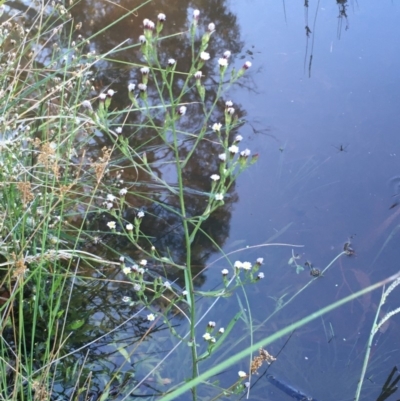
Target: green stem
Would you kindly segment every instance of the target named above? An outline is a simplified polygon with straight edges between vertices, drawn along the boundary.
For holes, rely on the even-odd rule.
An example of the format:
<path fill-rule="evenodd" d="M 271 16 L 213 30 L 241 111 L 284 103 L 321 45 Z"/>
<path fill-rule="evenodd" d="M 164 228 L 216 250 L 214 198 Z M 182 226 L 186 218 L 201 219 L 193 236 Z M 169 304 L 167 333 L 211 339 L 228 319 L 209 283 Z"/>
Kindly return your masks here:
<path fill-rule="evenodd" d="M 265 323 L 269 320 L 279 311 L 285 307 L 290 303 L 302 292 L 316 280 L 320 278 L 318 277 L 317 277 L 312 280 L 311 280 L 298 291 L 290 298 L 279 308 L 277 309 L 268 316 L 255 330 L 259 329 L 260 328 L 265 325 Z M 321 275 L 329 269 L 341 256 L 346 255 L 346 251 L 343 251 L 335 257 L 326 267 L 322 270 Z"/>
<path fill-rule="evenodd" d="M 381 299 L 379 304 L 377 310 L 371 330 L 367 344 L 367 348 L 365 354 L 362 368 L 360 378 L 358 382 L 357 389 L 355 394 L 354 401 L 358 401 L 360 396 L 367 368 L 370 356 L 372 345 L 373 339 L 376 333 L 375 329 L 379 316 L 381 308 L 384 303 L 385 297 L 385 286 L 383 289 Z"/>
<path fill-rule="evenodd" d="M 182 174 L 182 168 L 179 155 L 179 147 L 176 129 L 175 128 L 175 124 L 172 125 L 175 159 L 177 172 L 179 191 L 179 199 L 185 237 L 186 259 L 186 268 L 184 272 L 185 280 L 185 287 L 188 292 L 187 296 L 187 300 L 190 310 L 190 335 L 192 358 L 192 380 L 198 376 L 197 354 L 195 331 L 195 319 L 196 317 L 194 291 L 193 281 L 191 269 L 191 236 L 189 232 L 188 220 L 186 214 L 184 190 L 184 186 Z M 197 400 L 197 388 L 192 388 L 193 399 Z"/>

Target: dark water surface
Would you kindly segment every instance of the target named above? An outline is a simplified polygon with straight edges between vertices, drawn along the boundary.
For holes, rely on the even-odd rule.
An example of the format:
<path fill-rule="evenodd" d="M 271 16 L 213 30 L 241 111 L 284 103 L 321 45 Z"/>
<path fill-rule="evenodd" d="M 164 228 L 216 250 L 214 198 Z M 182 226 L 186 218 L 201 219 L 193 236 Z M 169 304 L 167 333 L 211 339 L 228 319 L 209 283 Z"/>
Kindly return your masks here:
<path fill-rule="evenodd" d="M 252 334 L 254 342 L 331 303 L 399 271 L 400 251 L 399 243 L 400 211 L 396 195 L 400 193 L 400 77 L 400 11 L 397 2 L 365 0 L 354 1 L 310 0 L 306 9 L 303 1 L 238 0 L 232 1 L 160 1 L 151 1 L 135 15 L 123 21 L 91 44 L 93 51 L 104 52 L 128 38 L 139 39 L 144 18 L 155 18 L 160 11 L 167 15 L 165 34 L 187 30 L 187 19 L 197 7 L 201 12 L 201 24 L 216 23 L 216 30 L 209 50 L 214 61 L 227 49 L 233 52 L 233 64 L 240 67 L 246 59 L 254 63 L 243 82 L 232 88 L 224 100 L 233 99 L 238 114 L 247 122 L 239 131 L 244 138 L 242 148 L 248 147 L 259 156 L 259 161 L 241 176 L 227 198 L 225 208 L 206 224 L 206 230 L 227 253 L 235 251 L 230 260 L 253 260 L 263 256 L 265 279 L 238 296 L 222 300 L 205 318 L 217 322 L 218 327 L 226 325 L 239 308 L 239 299 L 245 309 L 248 298 L 253 325 L 261 324 L 275 309 L 279 299 L 285 300 L 312 279 L 307 268 L 297 274 L 296 269 L 288 264 L 293 252 L 301 257 L 298 262 L 302 267 L 307 260 L 321 270 L 342 251 L 345 243 L 350 240 L 356 252 L 352 257 L 342 257 L 320 278 L 312 283 L 298 298 Z M 366 295 L 295 332 L 268 371 L 318 401 L 353 400 L 368 337 L 380 295 L 376 292 Z M 142 355 L 138 339 L 146 330 L 146 311 L 98 346 L 90 361 L 93 371 L 113 373 L 124 362 L 122 372 L 128 373 L 140 366 L 154 366 L 175 345 L 161 321 L 152 335 L 157 341 L 153 350 L 145 347 Z M 375 401 L 386 378 L 400 357 L 399 344 L 400 321 L 396 315 L 376 337 L 362 399 Z M 110 288 L 93 287 L 91 301 L 96 312 L 91 317 L 88 332 L 98 337 L 130 317 L 129 307 L 121 301 L 123 295 L 130 295 L 127 288 L 115 282 Z M 116 3 L 85 0 L 73 9 L 74 17 L 83 23 L 82 33 L 86 37 L 110 23 L 139 2 L 123 1 Z M 186 377 L 190 370 L 188 348 L 181 346 L 161 368 L 159 377 L 147 379 L 133 395 L 159 394 Z M 194 257 L 199 267 L 198 288 L 209 289 L 221 282 L 221 271 L 227 264 L 210 244 L 203 240 L 194 244 Z M 215 172 L 203 155 L 219 153 L 210 146 L 199 149 L 186 180 L 193 193 L 193 214 L 205 205 L 197 200 L 196 191 L 208 191 L 204 178 Z M 185 256 L 179 232 L 166 214 L 147 233 L 159 237 L 157 247 L 169 249 L 178 262 Z M 129 81 L 138 80 L 138 72 L 113 66 L 111 62 L 100 67 L 99 91 L 110 86 L 122 94 Z M 290 396 L 254 376 L 249 399 L 260 400 L 291 400 Z M 135 132 L 139 151 L 145 150 L 154 165 L 170 156 L 156 143 L 146 144 L 146 136 Z M 166 57 L 176 57 L 183 67 L 190 51 L 177 39 L 165 41 Z M 237 326 L 229 343 L 238 352 L 250 345 L 250 333 L 244 323 Z M 236 381 L 238 370 L 249 371 L 247 359 L 218 377 L 223 386 Z M 140 51 L 136 48 L 120 53 L 121 60 L 140 63 Z M 208 90 L 212 93 L 216 69 L 205 66 Z M 172 183 L 175 173 L 160 164 L 160 176 Z M 185 123 L 195 131 L 201 126 L 194 112 Z M 126 353 L 117 352 L 115 344 L 122 344 L 128 354 L 134 352 L 134 361 L 126 362 Z M 276 356 L 287 338 L 270 346 L 269 351 Z M 152 204 L 136 205 L 149 211 L 148 215 L 160 216 Z M 126 182 L 139 180 L 134 171 L 126 170 L 124 178 Z M 80 296 L 78 286 L 75 301 L 89 315 L 79 299 L 88 295 L 86 287 Z M 214 361 L 221 362 L 232 354 L 231 347 L 228 353 L 221 350 Z M 397 307 L 395 293 L 383 312 Z M 109 272 L 109 279 L 123 279 L 118 270 Z M 138 381 L 146 374 L 144 369 L 131 376 Z M 267 243 L 281 243 L 301 246 L 261 246 Z M 199 304 L 203 313 L 210 304 L 205 301 Z M 99 133 L 99 151 L 106 142 Z M 161 194 L 158 201 L 172 202 Z M 153 185 L 142 191 L 158 191 Z M 121 245 L 121 253 L 130 252 Z M 307 38 L 305 26 L 311 30 Z"/>

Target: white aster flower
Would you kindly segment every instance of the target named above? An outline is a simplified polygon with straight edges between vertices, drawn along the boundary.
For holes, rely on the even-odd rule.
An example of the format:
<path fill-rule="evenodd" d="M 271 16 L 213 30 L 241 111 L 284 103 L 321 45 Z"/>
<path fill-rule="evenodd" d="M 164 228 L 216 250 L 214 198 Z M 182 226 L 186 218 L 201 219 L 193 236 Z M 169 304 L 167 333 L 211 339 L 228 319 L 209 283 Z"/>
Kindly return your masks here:
<path fill-rule="evenodd" d="M 230 101 L 226 101 L 225 104 L 226 108 L 232 107 L 233 106 L 233 102 L 229 100 Z"/>
<path fill-rule="evenodd" d="M 110 97 L 112 97 L 116 92 L 114 90 L 110 89 L 107 91 L 107 95 Z"/>
<path fill-rule="evenodd" d="M 251 152 L 249 149 L 247 149 L 243 150 L 240 154 L 240 156 L 246 158 L 250 156 Z"/>
<path fill-rule="evenodd" d="M 243 263 L 239 261 L 235 261 L 234 266 L 235 268 L 239 269 L 243 267 Z"/>
<path fill-rule="evenodd" d="M 221 193 L 219 193 L 215 195 L 215 199 L 218 201 L 222 201 L 224 197 L 225 196 Z"/>
<path fill-rule="evenodd" d="M 133 92 L 135 89 L 136 85 L 133 83 L 129 83 L 128 88 L 128 90 L 129 92 Z"/>
<path fill-rule="evenodd" d="M 143 22 L 145 30 L 146 29 L 152 30 L 156 27 L 155 26 L 154 22 L 146 18 Z"/>
<path fill-rule="evenodd" d="M 215 29 L 215 24 L 213 23 L 209 23 L 208 27 L 208 31 L 211 32 L 213 32 Z"/>
<path fill-rule="evenodd" d="M 115 229 L 116 227 L 116 223 L 115 221 L 111 221 L 107 223 L 107 226 L 111 229 Z"/>
<path fill-rule="evenodd" d="M 224 52 L 223 57 L 227 59 L 230 58 L 231 54 L 232 53 L 228 50 Z"/>
<path fill-rule="evenodd" d="M 123 269 L 123 273 L 126 274 L 130 274 L 132 271 L 130 267 L 124 267 Z"/>
<path fill-rule="evenodd" d="M 99 99 L 102 101 L 104 101 L 106 99 L 107 95 L 104 93 L 103 93 L 99 95 Z"/>
<path fill-rule="evenodd" d="M 170 285 L 169 281 L 167 281 L 163 283 L 163 286 L 168 289 L 171 289 L 171 283 Z"/>
<path fill-rule="evenodd" d="M 140 291 L 141 289 L 141 285 L 136 283 L 133 287 L 134 291 Z"/>
<path fill-rule="evenodd" d="M 225 58 L 220 58 L 218 61 L 219 66 L 222 67 L 227 67 L 228 65 L 228 60 Z"/>
<path fill-rule="evenodd" d="M 143 75 L 148 75 L 150 71 L 149 67 L 142 67 L 140 70 Z"/>
<path fill-rule="evenodd" d="M 138 263 L 142 266 L 146 266 L 148 262 L 147 261 L 146 259 L 143 259 Z"/>
<path fill-rule="evenodd" d="M 114 195 L 110 194 L 108 194 L 106 198 L 107 200 L 108 201 L 113 202 L 116 198 Z"/>
<path fill-rule="evenodd" d="M 239 149 L 236 145 L 231 145 L 228 149 L 230 153 L 234 154 L 238 153 Z"/>
<path fill-rule="evenodd" d="M 252 264 L 249 262 L 243 262 L 242 267 L 244 270 L 250 270 L 252 268 Z"/>
<path fill-rule="evenodd" d="M 247 70 L 248 69 L 252 66 L 252 63 L 250 61 L 246 61 L 244 65 L 243 64 L 243 68 Z"/>
<path fill-rule="evenodd" d="M 155 315 L 151 313 L 152 314 L 147 315 L 147 320 L 150 321 L 154 321 L 155 319 Z"/>
<path fill-rule="evenodd" d="M 247 374 L 243 371 L 239 371 L 238 374 L 240 378 L 244 378 L 247 377 Z"/>
<path fill-rule="evenodd" d="M 189 291 L 185 290 L 183 292 L 182 290 L 182 295 L 185 296 L 189 293 L 187 292 Z"/>
<path fill-rule="evenodd" d="M 210 176 L 211 180 L 216 181 L 220 180 L 220 176 L 218 174 L 214 174 Z"/>
<path fill-rule="evenodd" d="M 226 155 L 224 152 L 223 154 L 219 154 L 218 157 L 221 161 L 226 161 Z"/>
<path fill-rule="evenodd" d="M 203 337 L 205 341 L 210 341 L 212 337 L 211 336 L 209 333 L 205 333 L 202 337 Z"/>
<path fill-rule="evenodd" d="M 133 224 L 129 223 L 126 225 L 126 230 L 128 231 L 132 231 L 133 229 Z"/>
<path fill-rule="evenodd" d="M 235 136 L 234 142 L 238 143 L 239 142 L 243 140 L 243 137 L 240 135 L 236 135 L 236 138 Z"/>
<path fill-rule="evenodd" d="M 208 325 L 210 328 L 214 328 L 216 325 L 217 324 L 213 321 L 209 321 L 208 324 Z"/>
<path fill-rule="evenodd" d="M 106 205 L 107 210 L 111 210 L 113 207 L 113 203 L 109 202 L 107 202 Z"/>
<path fill-rule="evenodd" d="M 145 273 L 145 269 L 143 268 L 139 268 L 138 267 L 137 272 L 142 275 Z"/>
<path fill-rule="evenodd" d="M 258 265 L 262 265 L 263 264 L 263 260 L 265 259 L 261 258 L 257 258 L 256 262 Z"/>
<path fill-rule="evenodd" d="M 123 262 L 124 264 L 125 258 L 124 256 L 120 256 L 119 260 L 122 264 Z"/>
<path fill-rule="evenodd" d="M 181 106 L 178 111 L 179 115 L 181 115 L 182 116 L 186 114 L 187 108 L 186 106 Z"/>
<path fill-rule="evenodd" d="M 213 131 L 217 132 L 221 132 L 220 131 L 222 127 L 222 124 L 220 123 L 214 123 L 212 127 Z"/>
<path fill-rule="evenodd" d="M 210 59 L 210 54 L 206 52 L 201 52 L 200 55 L 201 60 L 206 61 Z"/>
<path fill-rule="evenodd" d="M 223 334 L 225 330 L 223 329 L 225 328 L 220 328 L 218 332 L 221 334 Z"/>
<path fill-rule="evenodd" d="M 228 107 L 226 110 L 228 114 L 233 115 L 235 113 L 235 109 L 232 107 Z"/>
<path fill-rule="evenodd" d="M 124 296 L 122 299 L 122 301 L 126 303 L 131 301 L 131 297 L 127 296 Z"/>
<path fill-rule="evenodd" d="M 195 78 L 197 79 L 201 79 L 202 75 L 202 71 L 197 71 L 194 75 Z"/>
<path fill-rule="evenodd" d="M 121 134 L 122 132 L 122 127 L 117 127 L 115 131 L 117 134 Z"/>
<path fill-rule="evenodd" d="M 172 58 L 168 59 L 168 64 L 169 66 L 173 66 L 176 62 L 176 60 Z"/>
<path fill-rule="evenodd" d="M 166 15 L 163 13 L 159 13 L 157 18 L 159 18 L 157 19 L 161 22 L 165 22 L 166 20 Z"/>
<path fill-rule="evenodd" d="M 193 11 L 193 16 L 195 20 L 196 18 L 196 21 L 199 17 L 200 13 L 201 12 L 197 9 Z"/>
<path fill-rule="evenodd" d="M 145 92 L 147 89 L 147 85 L 143 83 L 139 83 L 141 84 L 138 84 L 138 87 L 141 92 Z"/>
<path fill-rule="evenodd" d="M 122 196 L 126 195 L 128 190 L 126 189 L 128 188 L 122 188 L 119 192 L 120 196 Z"/>
<path fill-rule="evenodd" d="M 82 102 L 82 106 L 85 108 L 90 109 L 88 110 L 93 110 L 92 106 L 90 102 L 91 101 L 86 100 Z"/>
<path fill-rule="evenodd" d="M 263 279 L 264 277 L 264 273 L 260 272 L 257 277 L 259 279 Z"/>
<path fill-rule="evenodd" d="M 146 43 L 146 37 L 144 35 L 140 35 L 139 38 L 139 42 L 142 44 Z"/>
<path fill-rule="evenodd" d="M 229 274 L 229 270 L 225 268 L 225 270 L 224 268 L 221 272 L 223 276 L 225 276 Z"/>
<path fill-rule="evenodd" d="M 145 214 L 143 211 L 139 211 L 137 214 L 137 218 L 141 219 L 142 218 L 146 215 Z"/>

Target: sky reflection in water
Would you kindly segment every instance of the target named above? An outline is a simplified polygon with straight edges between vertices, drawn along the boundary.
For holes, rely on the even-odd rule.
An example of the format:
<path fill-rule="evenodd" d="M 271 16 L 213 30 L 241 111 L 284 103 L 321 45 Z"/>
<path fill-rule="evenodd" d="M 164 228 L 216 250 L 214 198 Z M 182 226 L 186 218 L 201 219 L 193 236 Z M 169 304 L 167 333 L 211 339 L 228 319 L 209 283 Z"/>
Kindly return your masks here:
<path fill-rule="evenodd" d="M 240 100 L 253 127 L 247 127 L 247 145 L 260 154 L 259 162 L 239 180 L 237 187 L 239 199 L 231 219 L 230 244 L 246 246 L 264 242 L 287 225 L 293 223 L 277 241 L 305 245 L 299 252 L 303 264 L 307 259 L 319 267 L 325 267 L 350 237 L 356 249 L 356 257 L 340 259 L 297 303 L 278 315 L 274 327 L 266 328 L 267 333 L 350 293 L 397 272 L 399 259 L 398 234 L 380 251 L 388 237 L 400 222 L 399 207 L 388 208 L 395 203 L 396 186 L 394 177 L 399 175 L 400 143 L 398 139 L 400 124 L 400 84 L 399 77 L 400 59 L 398 44 L 394 38 L 399 36 L 399 8 L 391 2 L 378 3 L 373 1 L 351 2 L 347 10 L 349 30 L 344 22 L 338 36 L 339 11 L 335 2 L 320 2 L 315 27 L 314 22 L 317 2 L 309 2 L 308 19 L 312 33 L 308 42 L 308 57 L 314 39 L 313 59 L 310 79 L 308 75 L 308 58 L 304 69 L 306 38 L 303 2 L 286 2 L 286 23 L 281 1 L 232 1 L 232 9 L 238 16 L 245 45 L 243 51 L 250 50 L 254 53 L 253 91 L 235 90 L 231 97 Z M 352 399 L 360 367 L 356 361 L 361 358 L 380 294 L 375 293 L 349 305 L 304 328 L 284 351 L 273 368 L 319 399 Z M 307 274 L 296 275 L 287 264 L 292 249 L 269 249 L 244 253 L 248 259 L 261 256 L 266 259 L 265 270 L 267 278 L 264 289 L 254 290 L 251 302 L 258 303 L 254 318 L 262 320 L 274 306 L 274 301 L 265 295 L 291 285 L 296 287 L 308 280 Z M 398 319 L 394 318 L 386 333 L 379 340 L 371 365 L 376 384 L 371 386 L 369 399 L 379 392 L 382 384 L 398 358 Z M 331 322 L 336 338 L 329 342 L 325 332 Z M 260 129 L 269 128 L 267 133 L 254 133 L 252 128 Z M 289 399 L 279 394 L 274 392 L 274 399 Z"/>

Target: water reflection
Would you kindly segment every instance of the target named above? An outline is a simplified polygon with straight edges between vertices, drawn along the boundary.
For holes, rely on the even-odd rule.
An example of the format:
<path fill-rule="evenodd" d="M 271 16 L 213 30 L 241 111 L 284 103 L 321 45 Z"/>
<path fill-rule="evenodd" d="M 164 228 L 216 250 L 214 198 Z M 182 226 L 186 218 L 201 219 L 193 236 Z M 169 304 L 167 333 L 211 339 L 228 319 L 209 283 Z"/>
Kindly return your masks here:
<path fill-rule="evenodd" d="M 315 6 L 315 10 L 313 10 L 313 15 L 311 19 L 310 17 L 311 23 L 309 20 L 309 16 L 310 4 L 309 0 L 305 0 L 304 3 L 305 28 L 306 40 L 306 44 L 304 60 L 304 71 L 308 70 L 308 76 L 311 77 L 312 65 L 314 53 L 315 36 L 317 27 L 318 19 L 318 14 L 320 10 L 320 2 L 318 1 Z M 340 39 L 343 30 L 347 31 L 349 28 L 349 22 L 347 13 L 348 5 L 348 0 L 336 0 L 337 5 L 338 9 L 337 24 L 337 39 Z M 312 24 L 312 30 L 310 25 Z M 345 25 L 343 29 L 343 24 Z"/>
<path fill-rule="evenodd" d="M 165 6 L 169 10 L 164 32 L 167 36 L 188 30 L 187 15 L 181 11 L 186 8 L 190 11 L 189 2 L 185 8 L 182 2 L 177 8 L 162 2 L 155 3 L 151 2 L 138 10 L 136 14 L 119 22 L 117 27 L 107 33 L 107 37 L 100 37 L 93 39 L 90 46 L 98 52 L 107 52 L 127 39 L 127 32 L 132 44 L 118 53 L 118 63 L 109 62 L 101 64 L 96 72 L 96 82 L 100 91 L 110 87 L 117 92 L 113 99 L 117 108 L 127 108 L 129 104 L 126 88 L 129 82 L 141 82 L 141 73 L 139 68 L 143 62 L 137 42 L 142 30 L 142 19 L 146 16 L 154 16 Z M 124 216 L 130 222 L 139 207 L 146 211 L 146 218 L 142 226 L 144 233 L 153 238 L 153 244 L 161 254 L 168 252 L 178 263 L 184 263 L 187 255 L 183 245 L 182 223 L 176 211 L 179 207 L 178 198 L 159 186 L 144 174 L 126 166 L 123 157 L 119 164 L 121 178 L 127 186 L 139 189 L 141 197 L 128 196 L 129 203 L 135 207 Z M 148 102 L 150 107 L 155 106 L 151 112 L 152 123 L 148 125 L 148 120 L 133 113 L 128 113 L 125 118 L 114 122 L 115 127 L 123 125 L 123 135 L 128 139 L 131 146 L 139 153 L 145 152 L 147 159 L 158 176 L 160 180 L 165 180 L 172 185 L 176 179 L 168 163 L 174 156 L 171 149 L 165 148 L 152 126 L 163 126 L 163 113 L 156 111 L 160 101 L 157 89 L 152 81 L 148 83 Z M 186 187 L 188 206 L 187 213 L 191 216 L 200 215 L 204 208 L 204 203 L 211 184 L 203 178 L 219 171 L 218 161 L 219 147 L 209 134 L 209 140 L 203 142 L 197 147 L 185 169 L 184 180 Z M 207 237 L 211 234 L 217 245 L 222 247 L 229 234 L 232 204 L 239 200 L 233 184 L 226 199 L 225 207 L 210 218 L 203 226 L 203 234 L 197 238 L 193 248 L 195 264 L 201 272 L 208 257 L 216 251 L 215 246 Z M 228 49 L 237 54 L 243 45 L 239 38 L 239 30 L 235 15 L 230 12 L 226 4 L 219 2 L 216 8 L 207 3 L 201 13 L 201 25 L 206 26 L 211 20 L 218 26 L 208 51 L 216 57 Z M 131 4 L 122 3 L 118 6 L 107 5 L 103 11 L 97 3 L 88 1 L 80 3 L 71 10 L 76 19 L 82 22 L 81 34 L 86 38 L 100 28 L 118 19 Z M 184 158 L 191 150 L 197 134 L 203 129 L 203 119 L 196 91 L 188 91 L 181 101 L 189 105 L 189 116 L 182 119 L 181 132 L 192 132 L 194 137 L 181 140 L 181 153 Z M 187 41 L 180 36 L 175 36 L 163 41 L 160 50 L 160 59 L 166 63 L 171 56 L 177 60 L 180 70 L 188 70 L 191 64 L 192 50 Z M 206 102 L 209 106 L 215 102 L 218 72 L 214 64 L 210 63 L 203 68 L 204 82 L 207 92 Z M 214 121 L 223 121 L 226 99 L 220 99 Z M 235 103 L 235 111 L 241 119 L 246 113 Z M 125 251 L 123 242 L 111 246 L 121 252 Z M 124 62 L 137 63 L 138 68 L 126 68 Z M 185 78 L 184 74 L 177 82 L 177 91 L 181 86 Z M 107 139 L 103 138 L 103 143 L 98 145 L 97 149 L 107 145 Z M 205 276 L 198 275 L 199 286 L 204 280 Z M 148 128 L 135 128 L 147 124 Z M 144 199 L 148 194 L 151 201 Z M 138 256 L 127 250 L 132 256 Z"/>

